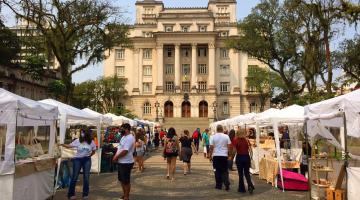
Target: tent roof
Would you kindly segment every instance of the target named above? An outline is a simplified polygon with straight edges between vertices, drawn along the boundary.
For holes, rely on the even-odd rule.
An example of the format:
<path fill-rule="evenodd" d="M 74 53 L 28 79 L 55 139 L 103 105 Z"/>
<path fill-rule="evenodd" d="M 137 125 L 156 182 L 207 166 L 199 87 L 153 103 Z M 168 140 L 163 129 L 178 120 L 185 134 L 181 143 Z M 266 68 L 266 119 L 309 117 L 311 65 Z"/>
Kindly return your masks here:
<path fill-rule="evenodd" d="M 262 123 L 270 123 L 270 120 L 271 118 L 276 116 L 276 113 L 280 111 L 279 109 L 271 108 L 263 112 L 258 114 L 255 116 L 255 120 L 256 122 L 261 124 Z"/>
<path fill-rule="evenodd" d="M 4 89 L 0 88 L 0 110 L 3 111 L 14 111 L 18 110 L 20 115 L 21 115 L 25 118 L 38 119 L 46 119 L 50 120 L 57 119 L 58 117 L 58 112 L 59 112 L 57 107 L 38 102 L 30 99 L 25 98 L 10 92 Z M 4 122 L 3 121 L 0 117 L 0 122 Z M 4 121 L 6 120 L 5 118 Z"/>
<path fill-rule="evenodd" d="M 360 137 L 360 90 L 357 90 L 350 93 L 330 99 L 309 105 L 305 106 L 305 117 L 308 119 L 319 119 L 323 125 L 335 127 L 339 127 L 343 126 L 342 116 L 335 115 L 340 111 L 344 111 L 346 118 L 347 132 L 349 136 Z"/>
<path fill-rule="evenodd" d="M 83 110 L 83 111 L 88 113 L 89 114 L 94 116 L 95 117 L 100 117 L 102 122 L 102 123 L 110 125 L 111 123 L 112 125 L 112 118 L 104 115 L 95 111 L 92 110 L 88 108 L 81 109 Z"/>
<path fill-rule="evenodd" d="M 97 125 L 100 121 L 100 117 L 96 117 L 86 112 L 74 107 L 52 99 L 44 99 L 46 100 L 41 100 L 40 102 L 58 107 L 59 113 L 61 115 L 66 116 L 69 125 L 70 124 L 86 124 Z"/>
<path fill-rule="evenodd" d="M 272 120 L 276 120 L 280 122 L 289 123 L 300 123 L 304 121 L 304 108 L 305 107 L 294 104 L 294 105 L 289 106 L 275 113 L 275 115 L 271 117 Z"/>

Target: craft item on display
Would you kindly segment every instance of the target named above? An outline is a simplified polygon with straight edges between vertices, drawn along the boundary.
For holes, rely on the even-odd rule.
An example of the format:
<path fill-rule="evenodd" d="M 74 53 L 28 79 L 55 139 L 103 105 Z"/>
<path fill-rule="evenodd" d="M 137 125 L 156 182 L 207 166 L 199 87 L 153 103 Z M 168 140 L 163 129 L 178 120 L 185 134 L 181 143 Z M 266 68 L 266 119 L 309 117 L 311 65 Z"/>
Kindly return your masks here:
<path fill-rule="evenodd" d="M 42 147 L 40 143 L 36 143 L 35 145 L 33 136 L 34 134 L 32 130 L 28 132 L 27 144 L 23 146 L 29 150 L 29 153 L 30 157 L 34 157 L 44 154 Z"/>
<path fill-rule="evenodd" d="M 28 149 L 26 148 L 25 147 L 22 143 L 22 137 L 21 139 L 22 132 L 19 132 L 18 139 L 17 143 L 15 147 L 15 154 L 16 160 L 22 160 L 27 158 L 30 157 L 30 154 Z"/>
<path fill-rule="evenodd" d="M 284 189 L 287 190 L 307 191 L 309 190 L 308 179 L 307 181 L 306 177 L 301 174 L 300 174 L 286 170 L 282 170 L 283 177 L 284 183 Z M 282 186 L 280 176 L 277 181 L 278 181 L 277 184 L 282 190 Z"/>

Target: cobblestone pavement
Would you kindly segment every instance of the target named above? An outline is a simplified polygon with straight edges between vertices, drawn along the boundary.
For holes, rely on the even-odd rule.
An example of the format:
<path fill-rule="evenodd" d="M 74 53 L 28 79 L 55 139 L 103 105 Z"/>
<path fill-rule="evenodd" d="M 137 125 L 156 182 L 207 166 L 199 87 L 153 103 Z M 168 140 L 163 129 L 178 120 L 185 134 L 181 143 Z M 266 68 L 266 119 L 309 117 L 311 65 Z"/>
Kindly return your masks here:
<path fill-rule="evenodd" d="M 214 175 L 211 167 L 211 163 L 201 155 L 194 155 L 192 161 L 192 173 L 184 176 L 182 172 L 182 164 L 179 160 L 177 163 L 176 180 L 174 182 L 165 179 L 165 173 L 166 163 L 159 152 L 155 153 L 145 161 L 145 169 L 142 174 L 133 169 L 132 178 L 132 189 L 130 197 L 131 200 L 220 200 L 254 199 L 261 200 L 300 200 L 307 199 L 308 192 L 299 192 L 289 191 L 283 192 L 273 187 L 262 180 L 259 180 L 257 176 L 252 177 L 256 188 L 253 195 L 247 194 L 241 194 L 237 192 L 238 180 L 237 172 L 233 171 L 230 173 L 231 183 L 231 188 L 229 192 L 214 189 Z M 117 173 L 104 173 L 99 175 L 93 173 L 90 178 L 90 199 L 108 200 L 114 200 L 119 199 L 121 192 L 121 187 L 117 180 Z M 61 189 L 56 193 L 55 200 L 61 200 L 66 199 L 67 189 Z M 78 198 L 80 198 L 82 187 L 81 179 L 76 189 Z"/>

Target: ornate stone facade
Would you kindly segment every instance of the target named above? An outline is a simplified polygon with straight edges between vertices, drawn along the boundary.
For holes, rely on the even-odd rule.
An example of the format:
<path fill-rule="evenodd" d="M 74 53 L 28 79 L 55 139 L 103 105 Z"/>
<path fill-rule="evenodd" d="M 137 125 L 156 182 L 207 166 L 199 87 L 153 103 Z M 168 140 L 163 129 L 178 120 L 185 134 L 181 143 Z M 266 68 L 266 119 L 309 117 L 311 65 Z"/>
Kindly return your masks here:
<path fill-rule="evenodd" d="M 201 117 L 222 119 L 257 110 L 256 105 L 260 105 L 255 95 L 248 96 L 246 85 L 247 72 L 250 65 L 266 66 L 255 59 L 249 58 L 247 54 L 226 48 L 225 44 L 226 38 L 238 36 L 236 13 L 236 0 L 210 0 L 207 7 L 201 8 L 166 8 L 161 1 L 150 0 L 136 1 L 136 22 L 131 28 L 129 33 L 133 43 L 133 48 L 127 48 L 117 47 L 111 51 L 104 63 L 104 76 L 111 76 L 115 75 L 128 79 L 126 88 L 130 95 L 129 99 L 121 103 L 140 117 L 152 120 L 165 117 L 189 117 L 194 118 Z"/>

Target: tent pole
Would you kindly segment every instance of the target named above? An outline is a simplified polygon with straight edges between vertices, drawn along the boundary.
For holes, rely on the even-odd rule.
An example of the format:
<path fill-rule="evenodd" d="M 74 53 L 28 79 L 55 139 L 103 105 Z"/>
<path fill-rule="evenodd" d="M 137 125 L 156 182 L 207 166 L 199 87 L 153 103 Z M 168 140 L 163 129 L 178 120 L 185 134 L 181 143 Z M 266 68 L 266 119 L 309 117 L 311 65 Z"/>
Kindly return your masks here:
<path fill-rule="evenodd" d="M 307 128 L 308 119 L 305 119 L 304 128 L 305 143 L 306 147 L 306 154 L 307 154 L 306 158 L 308 166 L 307 166 L 308 168 L 308 178 L 309 192 L 310 198 L 308 199 L 311 199 L 311 191 L 312 189 L 311 184 L 311 180 L 310 175 L 311 177 L 310 168 L 312 167 L 308 167 L 310 166 L 309 160 L 310 162 L 309 156 L 308 158 L 309 150 L 309 142 Z M 312 152 L 310 152 L 310 155 L 312 155 Z"/>
<path fill-rule="evenodd" d="M 345 135 L 343 136 L 344 140 L 344 144 L 345 158 L 344 157 L 345 161 L 345 166 L 346 182 L 346 192 L 345 190 L 347 197 L 348 195 L 348 176 L 347 169 L 349 165 L 348 160 L 349 155 L 348 157 L 347 141 L 347 128 L 346 119 L 346 115 L 344 111 L 344 109 L 342 113 L 343 117 L 344 129 L 343 134 Z"/>

